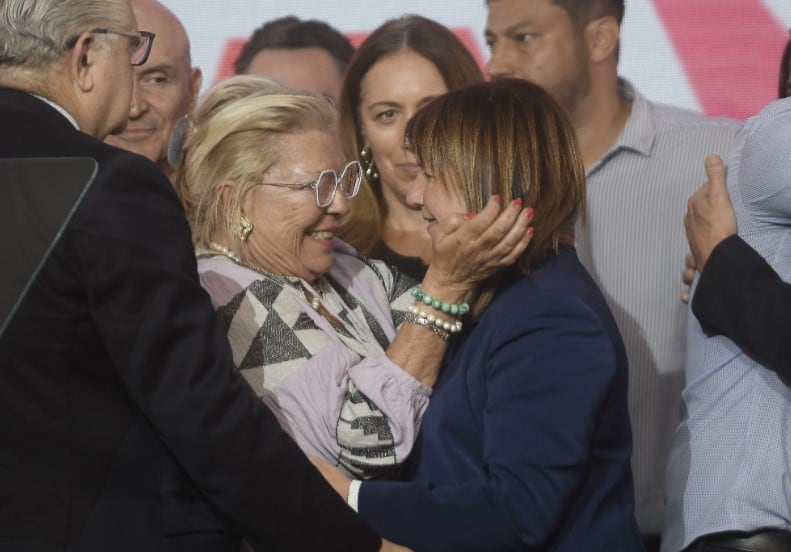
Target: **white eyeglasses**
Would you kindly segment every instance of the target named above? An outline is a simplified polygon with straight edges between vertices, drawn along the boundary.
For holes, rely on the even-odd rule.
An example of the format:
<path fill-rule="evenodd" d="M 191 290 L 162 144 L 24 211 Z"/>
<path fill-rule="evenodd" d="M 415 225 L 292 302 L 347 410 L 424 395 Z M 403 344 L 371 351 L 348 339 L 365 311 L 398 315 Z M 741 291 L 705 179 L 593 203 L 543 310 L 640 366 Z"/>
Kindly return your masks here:
<path fill-rule="evenodd" d="M 321 208 L 327 207 L 333 202 L 336 192 L 339 188 L 346 199 L 350 199 L 356 196 L 359 191 L 362 177 L 362 167 L 358 161 L 350 161 L 343 169 L 339 177 L 334 169 L 323 170 L 318 176 L 315 181 L 306 183 L 282 183 L 262 182 L 261 185 L 299 189 L 306 189 L 310 188 L 315 190 L 316 200 L 317 205 Z"/>

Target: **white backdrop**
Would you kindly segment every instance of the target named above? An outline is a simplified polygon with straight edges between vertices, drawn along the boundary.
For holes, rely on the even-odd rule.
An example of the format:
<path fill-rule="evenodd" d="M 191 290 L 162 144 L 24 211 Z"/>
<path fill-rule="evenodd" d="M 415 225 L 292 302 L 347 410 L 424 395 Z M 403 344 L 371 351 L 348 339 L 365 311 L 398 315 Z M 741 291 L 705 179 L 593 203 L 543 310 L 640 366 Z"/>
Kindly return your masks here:
<path fill-rule="evenodd" d="M 622 29 L 621 74 L 633 81 L 642 92 L 654 100 L 683 106 L 712 114 L 743 118 L 755 112 L 775 97 L 780 55 L 791 26 L 791 0 L 626 0 L 626 15 Z M 474 38 L 473 48 L 479 59 L 486 60 L 487 54 L 482 38 L 486 15 L 485 0 L 163 0 L 184 22 L 193 44 L 193 62 L 203 69 L 205 85 L 211 84 L 228 72 L 230 42 L 244 40 L 264 21 L 287 15 L 323 20 L 350 36 L 366 34 L 385 20 L 406 13 L 417 13 L 436 20 L 457 31 L 464 30 Z"/>

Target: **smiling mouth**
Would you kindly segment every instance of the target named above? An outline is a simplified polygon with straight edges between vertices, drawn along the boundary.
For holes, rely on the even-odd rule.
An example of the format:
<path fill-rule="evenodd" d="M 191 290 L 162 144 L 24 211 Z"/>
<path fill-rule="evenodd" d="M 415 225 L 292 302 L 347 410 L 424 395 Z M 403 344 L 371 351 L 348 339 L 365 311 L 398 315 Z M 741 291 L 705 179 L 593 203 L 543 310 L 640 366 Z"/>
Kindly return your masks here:
<path fill-rule="evenodd" d="M 321 241 L 328 240 L 332 240 L 335 236 L 335 232 L 325 231 L 316 231 L 318 232 L 313 232 L 309 235 L 314 239 L 321 240 Z"/>

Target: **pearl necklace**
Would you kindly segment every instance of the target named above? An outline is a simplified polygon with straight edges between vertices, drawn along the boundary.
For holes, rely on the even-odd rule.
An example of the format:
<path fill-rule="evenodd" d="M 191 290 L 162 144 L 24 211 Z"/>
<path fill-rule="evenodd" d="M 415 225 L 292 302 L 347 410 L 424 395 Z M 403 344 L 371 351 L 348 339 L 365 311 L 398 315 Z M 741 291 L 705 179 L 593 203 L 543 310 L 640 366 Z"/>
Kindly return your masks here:
<path fill-rule="evenodd" d="M 232 251 L 227 247 L 212 240 L 209 244 L 209 249 L 221 254 L 239 265 L 259 273 L 273 280 L 271 276 L 268 272 L 261 268 L 243 261 Z M 302 284 L 304 294 L 309 300 L 312 307 L 317 311 L 321 308 L 324 292 L 321 281 L 317 280 L 310 291 Z M 308 297 L 309 292 L 313 297 Z M 315 293 L 311 292 L 315 289 Z"/>

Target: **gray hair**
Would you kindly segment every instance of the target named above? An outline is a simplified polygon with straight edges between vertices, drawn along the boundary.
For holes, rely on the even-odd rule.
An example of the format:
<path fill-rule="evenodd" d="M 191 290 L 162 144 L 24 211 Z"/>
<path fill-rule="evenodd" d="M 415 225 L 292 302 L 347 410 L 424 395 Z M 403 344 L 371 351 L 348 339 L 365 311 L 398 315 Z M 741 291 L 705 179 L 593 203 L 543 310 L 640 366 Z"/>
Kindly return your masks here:
<path fill-rule="evenodd" d="M 125 0 L 0 0 L 0 66 L 16 66 L 35 69 L 49 65 L 61 56 L 69 39 L 93 28 L 127 26 L 131 12 Z"/>
<path fill-rule="evenodd" d="M 258 76 L 240 75 L 223 80 L 207 91 L 196 111 L 190 116 L 183 141 L 180 165 L 175 174 L 174 185 L 183 204 L 193 231 L 193 241 L 197 245 L 206 247 L 221 228 L 231 229 L 238 225 L 241 214 L 240 206 L 242 198 L 249 189 L 261 183 L 262 175 L 281 158 L 281 137 L 308 130 L 326 130 L 333 133 L 336 122 L 335 107 L 321 95 L 304 92 L 296 92 L 274 81 Z M 215 185 L 225 180 L 235 181 L 236 188 L 225 210 L 221 210 L 219 196 Z"/>

